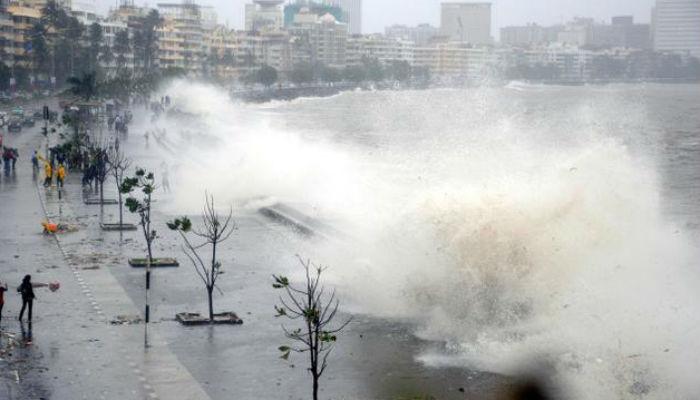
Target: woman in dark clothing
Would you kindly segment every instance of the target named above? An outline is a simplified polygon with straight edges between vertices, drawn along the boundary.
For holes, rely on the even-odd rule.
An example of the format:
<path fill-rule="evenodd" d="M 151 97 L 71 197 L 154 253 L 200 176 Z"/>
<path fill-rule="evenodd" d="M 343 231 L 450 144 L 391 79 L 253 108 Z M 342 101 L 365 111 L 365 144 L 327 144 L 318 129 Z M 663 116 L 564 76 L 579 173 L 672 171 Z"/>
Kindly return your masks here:
<path fill-rule="evenodd" d="M 2 319 L 2 311 L 4 304 L 4 294 L 7 290 L 7 285 L 5 284 L 0 283 L 0 322 Z"/>
<path fill-rule="evenodd" d="M 22 300 L 22 307 L 19 316 L 19 320 L 21 321 L 26 307 L 28 306 L 28 321 L 31 322 L 32 320 L 32 315 L 33 301 L 35 297 L 33 290 L 33 286 L 31 282 L 31 277 L 28 273 L 23 279 L 22 284 L 16 290 L 21 294 Z"/>

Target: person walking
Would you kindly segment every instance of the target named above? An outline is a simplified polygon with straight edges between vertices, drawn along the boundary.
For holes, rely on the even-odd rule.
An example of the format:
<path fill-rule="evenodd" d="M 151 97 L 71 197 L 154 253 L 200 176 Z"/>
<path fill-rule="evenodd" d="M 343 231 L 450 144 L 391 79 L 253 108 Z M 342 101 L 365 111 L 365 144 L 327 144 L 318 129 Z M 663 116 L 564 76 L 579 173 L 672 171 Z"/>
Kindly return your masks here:
<path fill-rule="evenodd" d="M 12 171 L 16 171 L 15 170 L 16 163 L 19 157 L 19 153 L 17 149 L 16 148 L 12 148 L 14 149 L 11 149 L 11 157 L 12 167 Z"/>
<path fill-rule="evenodd" d="M 44 164 L 45 179 L 44 184 L 45 187 L 50 187 L 52 182 L 53 174 L 53 169 L 51 165 L 48 161 L 45 161 Z"/>
<path fill-rule="evenodd" d="M 4 166 L 5 173 L 9 173 L 11 166 L 12 153 L 10 148 L 4 147 L 2 149 L 2 158 Z"/>
<path fill-rule="evenodd" d="M 19 321 L 22 321 L 23 315 L 28 306 L 28 321 L 31 322 L 32 321 L 33 301 L 35 299 L 35 295 L 33 290 L 33 286 L 31 282 L 31 275 L 27 274 L 23 279 L 22 283 L 16 290 L 21 294 L 22 300 L 22 305 L 21 310 L 19 316 Z"/>
<path fill-rule="evenodd" d="M 39 162 L 38 153 L 35 149 L 31 159 L 33 169 L 35 172 L 39 170 Z"/>
<path fill-rule="evenodd" d="M 65 168 L 63 164 L 60 164 L 58 168 L 57 175 L 57 185 L 59 188 L 63 188 L 64 184 L 64 180 L 66 173 Z"/>
<path fill-rule="evenodd" d="M 2 312 L 4 304 L 4 294 L 8 289 L 6 282 L 4 285 L 0 282 L 0 323 L 2 320 Z"/>

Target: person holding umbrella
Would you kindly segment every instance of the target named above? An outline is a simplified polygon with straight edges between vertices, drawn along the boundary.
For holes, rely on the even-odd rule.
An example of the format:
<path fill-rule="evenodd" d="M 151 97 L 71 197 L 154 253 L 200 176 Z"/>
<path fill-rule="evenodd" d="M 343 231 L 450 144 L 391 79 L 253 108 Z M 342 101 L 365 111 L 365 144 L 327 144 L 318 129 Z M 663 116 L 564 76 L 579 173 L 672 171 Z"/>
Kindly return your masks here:
<path fill-rule="evenodd" d="M 33 291 L 33 286 L 31 282 L 31 275 L 27 274 L 23 279 L 21 284 L 16 290 L 21 294 L 22 300 L 22 305 L 21 310 L 19 316 L 19 321 L 21 321 L 26 308 L 28 307 L 28 321 L 31 323 L 32 319 L 33 301 L 36 297 Z"/>
<path fill-rule="evenodd" d="M 23 279 L 21 284 L 16 290 L 21 294 L 22 300 L 22 307 L 19 316 L 19 321 L 21 321 L 25 311 L 28 307 L 28 322 L 31 323 L 32 321 L 33 301 L 36 297 L 33 290 L 34 287 L 48 287 L 53 292 L 59 289 L 60 285 L 58 282 L 53 282 L 48 284 L 44 283 L 31 283 L 31 275 L 27 274 Z"/>

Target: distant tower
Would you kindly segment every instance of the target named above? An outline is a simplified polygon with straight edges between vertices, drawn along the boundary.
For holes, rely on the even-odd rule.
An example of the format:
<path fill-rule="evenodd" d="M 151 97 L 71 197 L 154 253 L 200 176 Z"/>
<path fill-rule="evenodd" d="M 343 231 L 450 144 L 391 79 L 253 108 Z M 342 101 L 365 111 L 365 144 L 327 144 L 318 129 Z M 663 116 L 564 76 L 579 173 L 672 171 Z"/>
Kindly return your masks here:
<path fill-rule="evenodd" d="M 689 54 L 695 57 L 700 57 L 700 0 L 656 0 L 656 5 L 653 17 L 653 30 L 654 50 L 661 51 L 670 51 Z"/>
<path fill-rule="evenodd" d="M 245 29 L 248 31 L 258 31 L 264 28 L 267 29 L 278 30 L 282 29 L 284 22 L 284 17 L 283 12 L 280 6 L 284 3 L 284 0 L 253 0 L 253 4 L 245 4 Z"/>
<path fill-rule="evenodd" d="M 347 18 L 349 29 L 349 33 L 354 35 L 362 33 L 362 0 L 334 0 L 330 3 L 333 5 L 340 6 L 347 14 Z"/>
<path fill-rule="evenodd" d="M 474 44 L 488 44 L 492 43 L 491 29 L 492 13 L 492 4 L 487 2 L 476 3 L 472 2 L 445 2 L 441 4 L 441 19 L 440 34 L 449 38 L 454 41 L 464 42 Z"/>

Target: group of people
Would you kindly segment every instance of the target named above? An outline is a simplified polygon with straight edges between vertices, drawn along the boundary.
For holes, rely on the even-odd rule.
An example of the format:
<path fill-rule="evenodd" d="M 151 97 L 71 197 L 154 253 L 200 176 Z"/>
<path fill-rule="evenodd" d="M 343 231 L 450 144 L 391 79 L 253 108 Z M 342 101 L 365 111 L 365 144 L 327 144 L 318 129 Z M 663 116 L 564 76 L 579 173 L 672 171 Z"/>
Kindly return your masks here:
<path fill-rule="evenodd" d="M 57 188 L 63 188 L 66 175 L 66 169 L 64 163 L 60 161 L 57 167 L 53 159 L 49 160 L 44 158 L 35 151 L 32 157 L 32 165 L 35 172 L 39 169 L 39 161 L 43 162 L 44 174 L 45 176 L 43 186 L 51 188 L 54 176 L 55 176 Z"/>
<path fill-rule="evenodd" d="M 22 305 L 18 320 L 22 321 L 26 309 L 28 312 L 28 320 L 31 324 L 32 318 L 33 306 L 33 302 L 36 297 L 33 290 L 34 287 L 49 286 L 46 284 L 35 284 L 31 282 L 31 275 L 28 274 L 24 276 L 21 284 L 17 288 L 17 292 L 21 295 Z M 8 290 L 7 283 L 0 283 L 0 321 L 2 321 L 2 312 L 5 301 L 5 294 Z"/>
<path fill-rule="evenodd" d="M 108 118 L 108 127 L 111 131 L 112 127 L 117 133 L 128 134 L 128 124 L 132 121 L 133 117 L 132 113 L 128 109 L 123 115 L 117 114 L 114 116 Z"/>
<path fill-rule="evenodd" d="M 108 154 L 106 150 L 97 148 L 98 149 L 92 149 L 86 156 L 86 163 L 83 169 L 82 186 L 90 186 L 94 183 L 96 186 L 100 181 L 104 181 L 108 171 Z"/>
<path fill-rule="evenodd" d="M 15 170 L 16 162 L 19 157 L 19 153 L 17 149 L 4 146 L 2 146 L 2 158 L 4 166 L 5 173 Z"/>
<path fill-rule="evenodd" d="M 169 94 L 161 97 L 159 101 L 152 101 L 150 104 L 150 109 L 152 113 L 151 122 L 155 122 L 160 116 L 162 114 L 168 109 L 171 103 L 171 98 L 170 100 Z"/>

